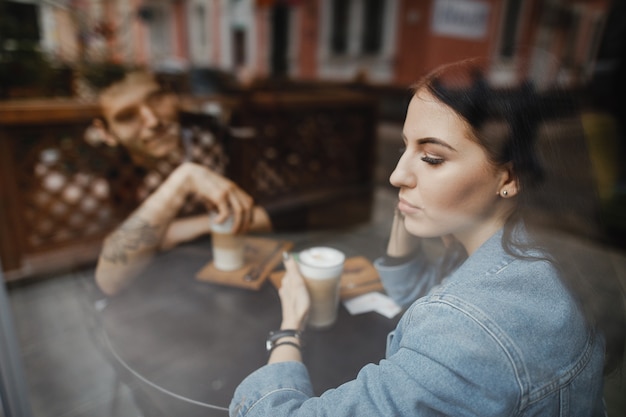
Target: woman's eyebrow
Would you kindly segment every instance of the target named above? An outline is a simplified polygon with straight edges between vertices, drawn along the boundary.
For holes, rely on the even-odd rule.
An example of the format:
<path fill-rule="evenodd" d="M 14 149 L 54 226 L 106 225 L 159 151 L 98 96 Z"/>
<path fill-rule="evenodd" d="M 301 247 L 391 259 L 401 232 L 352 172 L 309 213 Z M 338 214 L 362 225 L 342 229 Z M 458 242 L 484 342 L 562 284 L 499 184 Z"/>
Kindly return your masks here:
<path fill-rule="evenodd" d="M 453 151 L 457 150 L 451 146 L 447 143 L 439 139 L 431 137 L 429 137 L 427 138 L 418 139 L 417 142 L 419 145 L 430 144 L 438 145 L 446 148 Z"/>

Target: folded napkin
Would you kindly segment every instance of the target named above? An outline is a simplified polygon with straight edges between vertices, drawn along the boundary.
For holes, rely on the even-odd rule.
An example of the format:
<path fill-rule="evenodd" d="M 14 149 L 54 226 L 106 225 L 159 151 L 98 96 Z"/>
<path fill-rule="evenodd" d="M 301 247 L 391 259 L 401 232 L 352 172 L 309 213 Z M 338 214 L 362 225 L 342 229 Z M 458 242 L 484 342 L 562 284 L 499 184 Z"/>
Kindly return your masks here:
<path fill-rule="evenodd" d="M 253 290 L 259 290 L 268 277 L 270 272 L 279 264 L 282 263 L 282 255 L 283 251 L 289 251 L 293 246 L 293 242 L 265 238 L 251 237 L 244 237 L 245 248 L 244 251 L 244 266 L 238 270 L 230 271 L 221 271 L 216 268 L 212 260 L 205 265 L 196 275 L 197 280 L 223 285 L 238 287 Z"/>
<path fill-rule="evenodd" d="M 366 258 L 361 256 L 346 258 L 340 281 L 340 299 L 344 300 L 352 298 L 362 294 L 374 291 L 382 291 L 383 287 L 377 271 L 371 262 Z M 270 282 L 279 290 L 285 270 L 274 272 L 270 274 Z"/>

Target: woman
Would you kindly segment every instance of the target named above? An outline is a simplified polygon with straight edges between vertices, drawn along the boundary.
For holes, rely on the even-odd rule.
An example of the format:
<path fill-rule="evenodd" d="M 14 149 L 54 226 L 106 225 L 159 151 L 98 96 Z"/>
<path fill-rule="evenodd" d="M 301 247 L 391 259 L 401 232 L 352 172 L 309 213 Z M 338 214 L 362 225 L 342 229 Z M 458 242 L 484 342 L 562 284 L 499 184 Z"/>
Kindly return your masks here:
<path fill-rule="evenodd" d="M 375 262 L 388 293 L 398 301 L 409 306 L 388 341 L 386 360 L 363 367 L 356 379 L 314 398 L 301 355 L 297 330 L 304 328 L 309 298 L 293 260 L 285 260 L 287 270 L 280 293 L 283 312 L 282 332 L 271 336 L 273 347 L 268 364 L 245 379 L 236 391 L 230 410 L 236 416 L 367 416 L 454 415 L 501 416 L 505 415 L 580 416 L 603 415 L 603 370 L 610 371 L 620 362 L 624 346 L 624 315 L 619 288 L 609 264 L 591 242 L 596 236 L 593 181 L 585 176 L 584 138 L 577 133 L 575 106 L 559 91 L 537 91 L 529 82 L 501 89 L 490 85 L 484 64 L 474 59 L 439 68 L 416 85 L 403 128 L 404 151 L 389 181 L 399 188 L 399 203 L 387 255 Z M 429 263 L 419 250 L 419 240 L 410 237 L 440 238 L 448 248 L 445 258 Z"/>

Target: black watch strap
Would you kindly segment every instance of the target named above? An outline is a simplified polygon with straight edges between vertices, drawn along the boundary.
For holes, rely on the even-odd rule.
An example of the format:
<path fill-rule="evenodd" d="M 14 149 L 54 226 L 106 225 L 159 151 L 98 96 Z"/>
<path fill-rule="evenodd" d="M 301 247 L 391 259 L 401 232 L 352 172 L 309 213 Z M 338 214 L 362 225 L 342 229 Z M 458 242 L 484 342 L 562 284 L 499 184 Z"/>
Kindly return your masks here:
<path fill-rule="evenodd" d="M 271 351 L 275 345 L 276 341 L 284 337 L 294 337 L 298 339 L 300 338 L 300 333 L 298 330 L 290 329 L 285 329 L 281 330 L 271 331 L 270 332 L 266 341 L 266 347 L 267 351 Z"/>

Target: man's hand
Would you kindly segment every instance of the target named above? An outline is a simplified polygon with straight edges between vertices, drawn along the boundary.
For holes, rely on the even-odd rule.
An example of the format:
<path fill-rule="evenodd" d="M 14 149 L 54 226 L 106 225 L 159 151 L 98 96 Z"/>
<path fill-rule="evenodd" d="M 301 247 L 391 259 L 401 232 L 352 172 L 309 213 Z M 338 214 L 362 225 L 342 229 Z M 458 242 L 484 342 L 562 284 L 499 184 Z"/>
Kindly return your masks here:
<path fill-rule="evenodd" d="M 220 224 L 232 215 L 233 219 L 233 231 L 236 233 L 241 233 L 249 230 L 253 219 L 253 198 L 233 182 L 201 165 L 193 163 L 187 162 L 178 167 L 173 175 L 182 175 L 184 178 L 183 184 L 185 188 L 184 192 L 187 194 L 191 193 L 205 202 L 209 210 L 216 210 L 218 214 L 215 219 Z"/>

